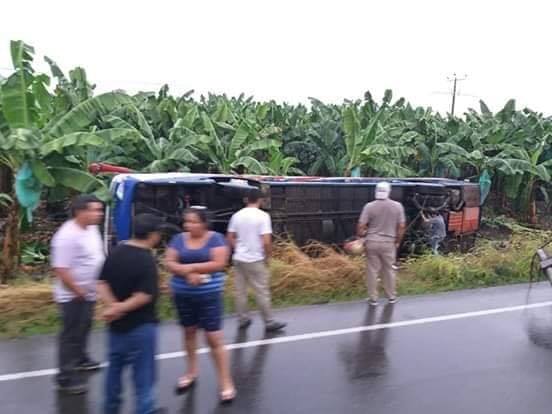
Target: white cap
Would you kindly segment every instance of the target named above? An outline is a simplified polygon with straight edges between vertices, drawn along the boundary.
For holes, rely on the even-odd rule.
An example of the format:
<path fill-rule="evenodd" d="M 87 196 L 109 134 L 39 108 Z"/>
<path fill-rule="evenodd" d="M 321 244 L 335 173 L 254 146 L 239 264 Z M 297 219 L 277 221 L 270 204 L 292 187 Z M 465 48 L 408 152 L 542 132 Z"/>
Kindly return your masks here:
<path fill-rule="evenodd" d="M 375 198 L 378 200 L 384 200 L 389 198 L 391 191 L 391 185 L 387 182 L 380 182 L 376 184 L 375 194 Z"/>

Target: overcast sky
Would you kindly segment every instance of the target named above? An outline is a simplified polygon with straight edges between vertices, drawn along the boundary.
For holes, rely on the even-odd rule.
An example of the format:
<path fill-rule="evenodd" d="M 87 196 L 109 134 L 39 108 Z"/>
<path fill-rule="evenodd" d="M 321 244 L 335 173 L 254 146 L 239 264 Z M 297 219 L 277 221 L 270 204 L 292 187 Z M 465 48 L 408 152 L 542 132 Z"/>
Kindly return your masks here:
<path fill-rule="evenodd" d="M 132 1 L 123 0 L 67 1 L 3 1 L 0 29 L 0 74 L 6 75 L 10 66 L 9 39 L 20 39 L 34 46 L 42 67 L 42 55 L 48 55 L 66 70 L 78 65 L 83 66 L 99 91 L 122 88 L 130 92 L 155 89 L 167 82 L 176 94 L 192 89 L 199 93 L 212 92 L 236 95 L 242 92 L 260 99 L 274 99 L 293 103 L 307 100 L 310 95 L 331 102 L 360 98 L 367 89 L 379 100 L 387 87 L 393 89 L 395 97 L 403 96 L 416 105 L 429 105 L 443 112 L 449 110 L 451 85 L 446 78 L 454 73 L 468 78 L 459 84 L 458 112 L 484 99 L 493 111 L 500 109 L 509 97 L 517 98 L 519 108 L 528 107 L 552 116 L 551 82 L 552 70 L 552 3 L 545 0 L 503 1 L 479 0 L 381 0 L 377 1 L 361 0 L 289 0 L 267 1 L 260 0 Z"/>

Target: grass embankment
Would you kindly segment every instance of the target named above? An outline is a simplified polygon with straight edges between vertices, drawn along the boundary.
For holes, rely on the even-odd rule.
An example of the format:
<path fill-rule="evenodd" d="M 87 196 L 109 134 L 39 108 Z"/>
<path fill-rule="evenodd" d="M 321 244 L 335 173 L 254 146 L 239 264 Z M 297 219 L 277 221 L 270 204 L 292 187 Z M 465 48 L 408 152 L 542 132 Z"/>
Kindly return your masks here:
<path fill-rule="evenodd" d="M 509 284 L 528 280 L 530 262 L 537 246 L 541 245 L 552 233 L 525 228 L 511 223 L 499 222 L 501 238 L 493 239 L 479 238 L 474 249 L 468 254 L 453 253 L 438 257 L 427 255 L 407 259 L 402 263 L 399 275 L 399 295 L 408 295 Z M 328 247 L 320 245 L 310 245 L 310 252 L 299 249 L 290 242 L 278 244 L 271 265 L 272 280 L 271 285 L 274 305 L 278 307 L 301 304 L 310 304 L 357 299 L 365 297 L 363 258 L 343 255 Z M 56 331 L 59 322 L 57 310 L 51 298 L 50 281 L 30 282 L 22 276 L 18 281 L 0 290 L 0 337 L 11 337 Z M 163 295 L 160 305 L 161 319 L 173 319 L 173 310 L 168 295 Z M 231 274 L 226 287 L 226 312 L 233 312 L 233 290 Z"/>

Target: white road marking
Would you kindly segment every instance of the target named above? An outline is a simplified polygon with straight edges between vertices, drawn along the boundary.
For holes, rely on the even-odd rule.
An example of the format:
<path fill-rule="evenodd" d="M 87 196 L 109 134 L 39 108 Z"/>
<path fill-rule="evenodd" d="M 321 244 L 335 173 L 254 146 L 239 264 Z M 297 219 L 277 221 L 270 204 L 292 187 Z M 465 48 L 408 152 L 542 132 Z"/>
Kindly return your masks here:
<path fill-rule="evenodd" d="M 229 350 L 242 349 L 277 344 L 295 342 L 329 337 L 385 329 L 397 328 L 401 327 L 421 325 L 454 320 L 471 318 L 546 307 L 552 306 L 552 301 L 548 301 L 531 304 L 514 306 L 438 316 L 409 320 L 340 329 L 287 336 L 230 344 L 225 347 Z M 57 373 L 57 369 L 47 369 L 6 374 L 0 375 L 0 382 L 5 382 L 38 377 L 51 376 Z M 156 360 L 165 360 L 179 358 L 185 356 L 185 352 L 181 351 L 166 353 L 156 355 Z M 205 347 L 197 350 L 198 354 L 206 354 L 210 352 L 209 348 Z M 107 363 L 103 363 L 101 367 L 106 367 Z"/>

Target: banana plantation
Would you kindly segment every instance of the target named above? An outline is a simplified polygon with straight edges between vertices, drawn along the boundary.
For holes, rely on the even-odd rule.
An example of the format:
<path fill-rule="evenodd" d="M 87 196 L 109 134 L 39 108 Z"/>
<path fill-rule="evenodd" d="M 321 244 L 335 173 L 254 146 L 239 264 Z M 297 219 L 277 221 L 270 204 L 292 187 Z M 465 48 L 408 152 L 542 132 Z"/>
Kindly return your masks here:
<path fill-rule="evenodd" d="M 492 194 L 514 206 L 524 219 L 534 220 L 536 197 L 548 202 L 548 186 L 552 164 L 552 119 L 529 109 L 518 109 L 513 99 L 497 112 L 492 112 L 483 102 L 460 117 L 440 114 L 430 108 L 416 107 L 403 98 L 396 99 L 388 89 L 380 100 L 365 92 L 362 99 L 335 104 L 327 104 L 311 97 L 309 104 L 290 105 L 273 101 L 260 102 L 246 96 L 209 95 L 194 98 L 192 90 L 181 96 L 171 95 L 167 85 L 156 91 L 130 95 L 121 90 L 97 94 L 83 67 L 64 72 L 49 56 L 43 58 L 49 67 L 49 74 L 34 71 L 35 50 L 21 41 L 11 41 L 12 74 L 0 80 L 0 214 L 4 216 L 2 274 L 8 274 L 14 268 L 19 252 L 19 231 L 22 221 L 32 220 L 31 211 L 43 200 L 61 200 L 77 192 L 94 192 L 105 199 L 108 195 L 106 179 L 88 174 L 88 166 L 95 162 L 109 163 L 145 172 L 180 171 L 288 175 L 405 177 L 420 176 L 492 181 Z"/>

